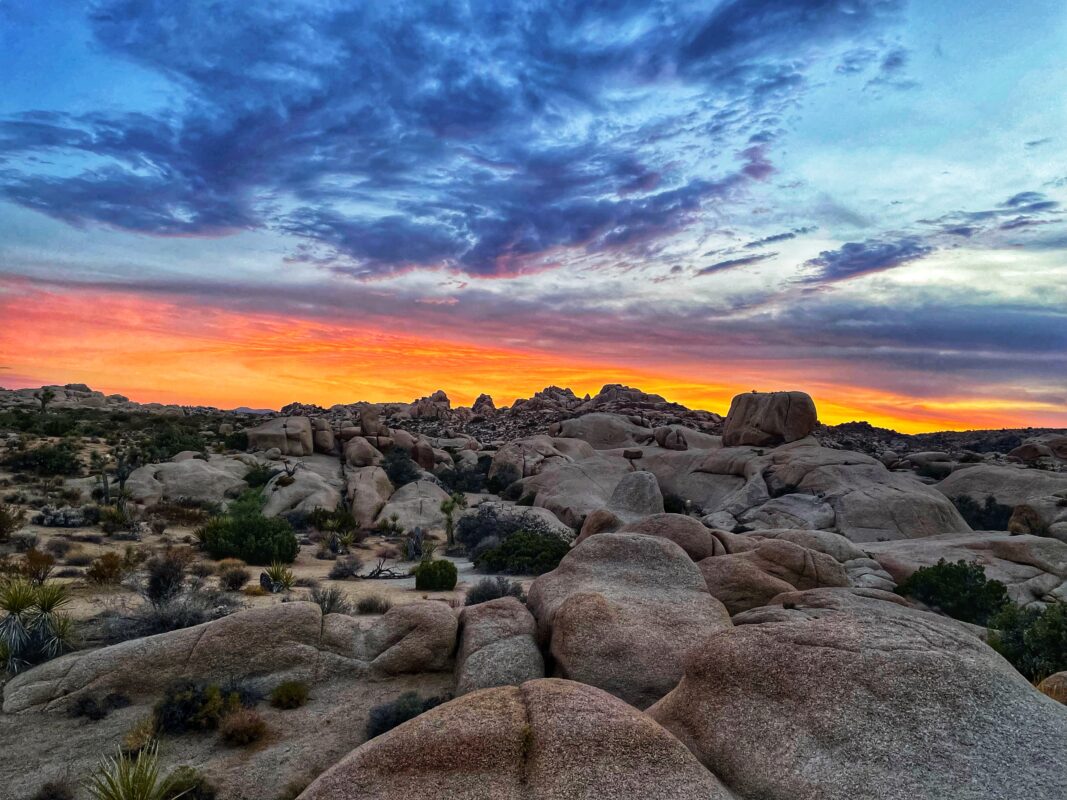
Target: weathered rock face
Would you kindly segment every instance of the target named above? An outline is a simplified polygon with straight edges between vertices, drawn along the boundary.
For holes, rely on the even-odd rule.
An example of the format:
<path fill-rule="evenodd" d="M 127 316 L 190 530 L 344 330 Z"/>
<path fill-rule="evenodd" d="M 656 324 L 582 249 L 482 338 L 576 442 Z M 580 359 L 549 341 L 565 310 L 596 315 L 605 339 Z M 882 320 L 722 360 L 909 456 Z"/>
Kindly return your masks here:
<path fill-rule="evenodd" d="M 365 438 L 361 436 L 357 436 L 350 439 L 346 444 L 344 450 L 345 459 L 349 466 L 358 468 L 381 465 L 383 459 L 383 454 Z"/>
<path fill-rule="evenodd" d="M 758 519 L 759 511 L 765 504 L 788 495 L 810 495 L 819 499 L 819 504 L 811 504 L 809 520 L 816 521 L 826 505 L 833 513 L 833 529 L 855 542 L 879 541 L 919 537 L 970 530 L 956 509 L 943 494 L 909 474 L 891 472 L 879 461 L 863 454 L 823 448 L 811 438 L 778 447 L 765 453 L 749 448 L 728 448 L 707 453 L 700 469 L 712 473 L 744 476 L 745 484 L 711 511 L 728 513 L 735 518 Z M 779 505 L 768 514 L 766 522 L 784 522 Z"/>
<path fill-rule="evenodd" d="M 448 669 L 455 645 L 457 622 L 452 610 L 438 602 L 418 602 L 396 606 L 366 627 L 361 621 L 343 614 L 323 615 L 318 605 L 307 602 L 294 602 L 243 611 L 202 625 L 64 656 L 17 675 L 4 688 L 4 713 L 13 713 L 35 707 L 65 707 L 83 694 L 117 691 L 136 697 L 157 693 L 177 679 L 223 681 L 237 675 L 265 688 L 287 678 L 315 682 L 334 676 L 379 673 L 388 675 Z"/>
<path fill-rule="evenodd" d="M 497 410 L 491 396 L 483 393 L 478 396 L 474 402 L 471 408 L 472 413 L 476 415 L 486 416 L 494 414 Z"/>
<path fill-rule="evenodd" d="M 223 457 L 213 457 L 207 461 L 196 458 L 184 459 L 180 461 L 146 465 L 133 471 L 126 483 L 126 489 L 136 502 L 150 505 L 165 500 L 188 499 L 206 503 L 220 503 L 226 499 L 235 497 L 248 487 L 243 478 L 250 468 L 246 463 L 237 458 Z"/>
<path fill-rule="evenodd" d="M 622 415 L 603 413 L 593 413 L 555 423 L 550 428 L 550 434 L 554 436 L 581 439 L 597 450 L 613 449 L 648 443 L 654 440 L 654 433 L 649 427 L 635 423 L 631 418 Z"/>
<path fill-rule="evenodd" d="M 536 641 L 536 622 L 524 605 L 515 597 L 504 597 L 464 608 L 460 615 L 460 644 L 457 656 L 457 696 L 476 690 L 508 685 L 519 685 L 531 680 L 544 677 L 544 662 Z"/>
<path fill-rule="evenodd" d="M 284 474 L 276 475 L 264 488 L 265 501 L 263 511 L 264 516 L 276 516 L 293 512 L 310 512 L 316 509 L 335 510 L 341 502 L 341 488 L 340 481 L 332 481 L 320 474 L 309 469 L 297 469 L 289 482 Z"/>
<path fill-rule="evenodd" d="M 852 590 L 823 589 L 783 596 L 790 606 L 756 609 L 735 618 L 736 626 L 710 637 L 689 656 L 682 683 L 647 713 L 679 738 L 738 796 L 774 800 L 803 798 L 903 800 L 916 798 L 1050 800 L 1067 795 L 1067 710 L 1037 692 L 994 651 L 953 621 L 885 600 L 859 596 Z"/>
<path fill-rule="evenodd" d="M 1037 688 L 1042 693 L 1056 701 L 1062 704 L 1067 704 L 1067 671 L 1053 674 L 1041 681 Z"/>
<path fill-rule="evenodd" d="M 429 396 L 417 399 L 410 405 L 410 417 L 418 419 L 448 419 L 452 416 L 451 411 L 450 401 L 443 390 L 438 390 Z"/>
<path fill-rule="evenodd" d="M 514 480 L 539 474 L 546 469 L 570 463 L 578 459 L 591 457 L 595 452 L 587 443 L 574 439 L 554 439 L 543 434 L 508 443 L 499 449 L 494 456 L 488 475 L 490 479 Z"/>
<path fill-rule="evenodd" d="M 827 531 L 819 531 L 803 529 L 767 529 L 749 533 L 747 538 L 785 540 L 810 550 L 826 554 L 839 563 L 845 571 L 852 587 L 890 591 L 895 588 L 896 582 L 889 573 L 885 571 L 877 561 L 869 557 L 865 551 L 841 535 Z"/>
<path fill-rule="evenodd" d="M 677 740 L 643 714 L 596 688 L 568 681 L 544 679 L 513 687 L 495 688 L 469 694 L 434 709 L 366 743 L 308 787 L 299 800 L 399 800 L 406 798 L 440 797 L 455 800 L 644 800 L 650 796 L 678 800 L 731 800 L 728 792 Z M 417 768 L 412 768 L 411 752 L 419 753 Z"/>
<path fill-rule="evenodd" d="M 764 605 L 781 593 L 821 587 L 850 587 L 849 577 L 844 567 L 832 556 L 783 539 L 759 539 L 720 533 L 718 537 L 727 551 L 726 555 L 717 555 L 701 560 L 698 565 L 707 583 L 710 593 L 722 602 L 732 615 Z"/>
<path fill-rule="evenodd" d="M 1027 535 L 1014 536 L 997 532 L 974 532 L 965 535 L 952 534 L 913 540 L 867 544 L 862 547 L 899 583 L 921 567 L 931 566 L 941 559 L 953 562 L 960 560 L 980 564 L 985 570 L 987 578 L 1004 582 L 1011 600 L 1024 606 L 1034 602 L 1067 601 L 1067 543 L 1052 538 Z"/>
<path fill-rule="evenodd" d="M 792 442 L 810 436 L 817 423 L 817 415 L 814 403 L 808 394 L 797 391 L 741 394 L 734 397 L 723 427 L 723 445 L 727 447 L 746 445 L 763 447 Z"/>
<path fill-rule="evenodd" d="M 1011 466 L 977 465 L 959 469 L 936 485 L 936 488 L 955 501 L 965 496 L 981 508 L 990 496 L 995 503 L 1016 510 L 1018 520 L 1011 529 L 1026 528 L 1018 532 L 1039 533 L 1067 541 L 1067 473 L 1052 472 Z M 1018 524 L 1025 520 L 1024 527 Z"/>
<path fill-rule="evenodd" d="M 726 551 L 714 534 L 697 520 L 681 514 L 667 513 L 658 513 L 644 518 L 623 527 L 622 532 L 638 533 L 667 539 L 679 545 L 693 561 L 698 561 Z"/>
<path fill-rule="evenodd" d="M 679 546 L 666 539 L 636 534 L 599 534 L 574 547 L 555 570 L 534 580 L 527 601 L 537 620 L 540 638 L 548 643 L 557 675 L 600 687 L 642 709 L 669 691 L 679 679 L 685 654 L 708 635 L 731 624 L 725 608 L 709 594 L 699 569 Z"/>
<path fill-rule="evenodd" d="M 531 493 L 535 495 L 534 505 L 548 509 L 572 528 L 580 529 L 586 516 L 594 511 L 606 507 L 617 483 L 625 476 L 631 473 L 631 468 L 625 460 L 598 454 L 575 463 L 566 463 L 522 480 L 522 494 Z"/>
<path fill-rule="evenodd" d="M 281 417 L 270 419 L 255 427 L 247 429 L 249 440 L 249 448 L 254 451 L 265 451 L 276 447 L 282 455 L 295 456 L 306 456 L 314 453 L 314 439 L 311 421 L 308 417 L 296 416 L 294 417 Z"/>
<path fill-rule="evenodd" d="M 443 529 L 446 519 L 440 508 L 441 503 L 448 498 L 448 494 L 437 485 L 428 481 L 418 481 L 404 485 L 396 491 L 379 513 L 376 522 L 390 521 L 395 514 L 398 523 L 407 532 L 419 526 L 427 531 Z"/>
<path fill-rule="evenodd" d="M 373 527 L 376 518 L 394 492 L 394 488 L 387 475 L 381 467 L 372 466 L 351 470 L 347 474 L 346 496 L 350 510 L 360 527 L 365 529 Z"/>
<path fill-rule="evenodd" d="M 749 530 L 772 529 L 800 529 L 827 530 L 834 527 L 836 520 L 836 514 L 832 506 L 817 495 L 811 494 L 785 494 L 742 513 L 738 519 L 739 523 Z"/>

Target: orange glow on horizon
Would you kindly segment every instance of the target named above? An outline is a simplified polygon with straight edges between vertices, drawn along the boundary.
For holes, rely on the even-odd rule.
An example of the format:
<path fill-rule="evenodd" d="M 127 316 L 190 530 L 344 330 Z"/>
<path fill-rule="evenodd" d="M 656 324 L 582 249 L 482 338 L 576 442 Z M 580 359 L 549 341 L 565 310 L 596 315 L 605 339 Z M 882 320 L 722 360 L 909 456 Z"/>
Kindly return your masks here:
<path fill-rule="evenodd" d="M 497 405 L 507 405 L 550 384 L 572 388 L 576 394 L 595 393 L 606 383 L 624 383 L 689 406 L 725 413 L 734 394 L 752 389 L 804 389 L 814 396 L 821 420 L 830 424 L 860 419 L 904 432 L 958 429 L 1042 426 L 1067 427 L 1067 410 L 1047 404 L 1014 402 L 1008 399 L 944 397 L 919 400 L 832 380 L 807 380 L 796 367 L 773 370 L 770 365 L 742 372 L 723 367 L 733 378 L 715 382 L 698 379 L 716 365 L 665 365 L 649 370 L 588 361 L 563 355 L 457 342 L 366 327 L 265 314 L 242 313 L 111 292 L 43 290 L 19 287 L 0 290 L 0 383 L 10 388 L 79 382 L 108 393 L 121 393 L 137 401 L 232 407 L 241 406 L 277 408 L 295 400 L 327 406 L 358 401 L 409 401 L 441 387 L 456 405 L 469 405 L 482 392 L 492 395 Z"/>

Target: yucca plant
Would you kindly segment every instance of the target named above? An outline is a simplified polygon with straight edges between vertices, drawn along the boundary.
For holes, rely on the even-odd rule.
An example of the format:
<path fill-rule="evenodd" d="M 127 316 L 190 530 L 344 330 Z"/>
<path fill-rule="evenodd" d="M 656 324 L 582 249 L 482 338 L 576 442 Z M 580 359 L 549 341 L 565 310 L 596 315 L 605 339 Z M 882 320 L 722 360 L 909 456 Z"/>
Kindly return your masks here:
<path fill-rule="evenodd" d="M 65 586 L 58 584 L 44 584 L 37 586 L 22 578 L 0 583 L 0 612 L 4 613 L 0 621 L 0 655 L 7 672 L 16 673 L 28 666 L 54 658 L 73 649 L 73 621 L 60 610 L 71 601 Z"/>
<path fill-rule="evenodd" d="M 153 742 L 135 755 L 127 755 L 120 752 L 116 758 L 105 757 L 88 779 L 85 788 L 94 800 L 177 800 L 189 791 L 175 791 L 171 778 L 161 778 L 158 760 L 158 746 Z"/>
<path fill-rule="evenodd" d="M 274 561 L 265 571 L 269 579 L 275 588 L 275 591 L 288 591 L 292 589 L 295 584 L 295 575 L 283 562 Z"/>

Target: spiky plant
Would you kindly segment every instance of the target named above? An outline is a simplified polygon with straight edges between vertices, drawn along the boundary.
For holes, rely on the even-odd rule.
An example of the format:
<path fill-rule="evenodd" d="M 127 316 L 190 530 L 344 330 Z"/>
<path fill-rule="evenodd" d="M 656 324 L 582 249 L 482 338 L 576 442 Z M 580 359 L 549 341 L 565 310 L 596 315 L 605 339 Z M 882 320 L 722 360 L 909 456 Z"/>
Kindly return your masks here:
<path fill-rule="evenodd" d="M 117 757 L 105 757 L 88 779 L 85 788 L 94 800 L 176 800 L 186 794 L 188 790 L 175 792 L 170 778 L 161 778 L 158 757 L 158 746 L 154 742 L 134 755 L 127 755 L 120 752 Z"/>
<path fill-rule="evenodd" d="M 45 584 L 35 586 L 24 579 L 15 579 L 0 584 L 0 609 L 3 613 L 0 623 L 0 654 L 7 672 L 16 673 L 30 665 L 54 658 L 73 648 L 73 622 L 61 610 L 70 600 L 65 587 L 59 584 Z"/>
<path fill-rule="evenodd" d="M 295 575 L 283 562 L 274 561 L 265 571 L 272 584 L 280 590 L 288 591 L 292 589 L 295 584 Z"/>

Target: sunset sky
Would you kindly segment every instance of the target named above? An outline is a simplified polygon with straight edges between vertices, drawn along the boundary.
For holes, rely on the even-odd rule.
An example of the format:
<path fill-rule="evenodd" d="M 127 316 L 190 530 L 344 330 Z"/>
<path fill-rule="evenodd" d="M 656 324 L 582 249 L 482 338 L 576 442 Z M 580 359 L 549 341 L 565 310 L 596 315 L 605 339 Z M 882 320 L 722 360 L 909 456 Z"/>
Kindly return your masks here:
<path fill-rule="evenodd" d="M 291 401 L 411 400 L 441 387 L 459 404 L 487 391 L 501 405 L 553 383 L 593 394 L 605 383 L 625 383 L 721 413 L 738 390 L 803 389 L 814 395 L 823 422 L 863 419 L 902 430 L 1067 425 L 1067 7 L 1063 0 L 751 0 L 684 2 L 226 2 L 0 0 L 0 386 L 79 382 L 141 400 L 276 408 Z"/>

